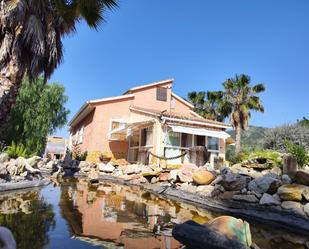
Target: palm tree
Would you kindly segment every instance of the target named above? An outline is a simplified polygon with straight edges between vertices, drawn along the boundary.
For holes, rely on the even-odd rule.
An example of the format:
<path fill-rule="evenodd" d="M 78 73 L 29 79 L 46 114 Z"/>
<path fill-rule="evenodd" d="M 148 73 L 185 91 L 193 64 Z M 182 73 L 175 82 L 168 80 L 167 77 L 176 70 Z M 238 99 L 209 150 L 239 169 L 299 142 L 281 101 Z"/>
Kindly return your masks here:
<path fill-rule="evenodd" d="M 210 91 L 206 92 L 203 91 L 199 92 L 189 92 L 188 94 L 188 98 L 190 102 L 194 105 L 194 111 L 200 115 L 205 118 L 222 122 L 229 114 L 224 112 L 221 107 L 223 99 L 223 92 L 221 91 Z"/>
<path fill-rule="evenodd" d="M 42 74 L 46 81 L 51 75 L 62 60 L 63 56 L 63 51 L 62 38 L 66 35 L 73 33 L 76 29 L 75 25 L 83 19 L 84 19 L 91 28 L 97 29 L 99 25 L 104 19 L 103 15 L 107 9 L 111 9 L 117 6 L 117 0 L 16 0 L 0 0 L 0 132 L 3 127 L 8 117 L 10 111 L 15 102 L 23 78 L 26 74 L 32 80 Z"/>
<path fill-rule="evenodd" d="M 223 96 L 223 100 L 221 105 L 221 109 L 225 112 L 230 114 L 231 124 L 235 131 L 236 135 L 236 145 L 235 152 L 238 153 L 241 151 L 241 131 L 248 128 L 251 115 L 251 110 L 262 112 L 264 112 L 264 108 L 260 99 L 257 95 L 265 90 L 265 86 L 262 84 L 258 84 L 252 87 L 250 85 L 251 81 L 249 76 L 243 74 L 237 75 L 233 78 L 228 79 L 223 83 L 224 89 Z"/>

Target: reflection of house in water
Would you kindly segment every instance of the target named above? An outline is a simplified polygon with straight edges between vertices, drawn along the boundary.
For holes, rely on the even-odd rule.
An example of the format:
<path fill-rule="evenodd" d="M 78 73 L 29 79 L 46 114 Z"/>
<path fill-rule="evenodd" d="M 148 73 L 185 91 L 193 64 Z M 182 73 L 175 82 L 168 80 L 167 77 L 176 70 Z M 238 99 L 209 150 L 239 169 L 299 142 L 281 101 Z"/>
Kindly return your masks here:
<path fill-rule="evenodd" d="M 134 193 L 126 189 L 120 188 L 116 185 L 116 190 L 106 186 L 106 193 L 102 185 L 97 191 L 89 190 L 87 184 L 79 183 L 75 195 L 70 192 L 70 196 L 76 200 L 68 201 L 61 200 L 61 206 L 64 216 L 69 222 L 74 233 L 79 236 L 92 237 L 98 238 L 105 241 L 113 241 L 115 244 L 122 245 L 127 249 L 167 248 L 174 249 L 181 247 L 180 243 L 169 236 L 165 236 L 161 235 L 155 236 L 153 232 L 154 225 L 168 223 L 172 215 L 165 211 L 169 209 L 167 201 L 166 207 L 143 200 L 136 194 L 137 200 L 133 200 Z M 62 198 L 69 198 L 68 189 L 63 189 L 67 194 L 62 193 Z M 130 195 L 129 200 L 125 197 Z M 73 201 L 76 205 L 76 207 L 73 206 Z M 69 208 L 67 205 L 71 205 Z"/>

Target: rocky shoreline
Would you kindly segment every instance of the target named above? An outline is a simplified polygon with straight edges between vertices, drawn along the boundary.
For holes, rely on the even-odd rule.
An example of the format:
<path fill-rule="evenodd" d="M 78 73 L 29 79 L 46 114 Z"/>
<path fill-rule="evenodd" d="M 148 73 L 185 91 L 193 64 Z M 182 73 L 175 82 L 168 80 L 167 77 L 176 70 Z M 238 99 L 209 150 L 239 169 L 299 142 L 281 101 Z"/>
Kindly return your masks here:
<path fill-rule="evenodd" d="M 55 181 L 59 178 L 66 177 L 86 177 L 90 184 L 107 181 L 127 185 L 135 185 L 155 194 L 171 199 L 180 200 L 205 208 L 224 213 L 243 217 L 260 222 L 282 227 L 301 234 L 309 233 L 309 172 L 295 170 L 295 177 L 291 177 L 278 167 L 264 168 L 263 164 L 254 163 L 254 168 L 241 165 L 236 165 L 232 167 L 223 167 L 219 170 L 215 170 L 190 164 L 177 169 L 164 169 L 150 165 L 113 165 L 109 163 L 97 163 L 81 162 L 67 158 L 63 160 L 51 160 L 35 157 L 28 159 L 19 158 L 11 159 L 1 153 L 0 158 L 0 191 L 17 189 L 48 184 L 49 180 Z"/>

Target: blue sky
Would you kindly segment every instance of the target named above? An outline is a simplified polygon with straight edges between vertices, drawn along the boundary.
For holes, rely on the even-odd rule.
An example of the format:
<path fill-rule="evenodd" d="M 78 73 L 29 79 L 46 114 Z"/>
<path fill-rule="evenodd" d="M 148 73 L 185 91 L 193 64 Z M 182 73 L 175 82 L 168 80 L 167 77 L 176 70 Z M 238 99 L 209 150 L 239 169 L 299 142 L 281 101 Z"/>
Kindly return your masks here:
<path fill-rule="evenodd" d="M 86 100 L 118 95 L 133 86 L 168 78 L 175 78 L 173 89 L 179 96 L 186 96 L 189 91 L 218 90 L 222 88 L 222 82 L 227 78 L 232 77 L 237 73 L 244 73 L 250 75 L 253 83 L 265 83 L 267 90 L 261 96 L 266 110 L 264 114 L 253 113 L 251 124 L 268 127 L 272 127 L 291 122 L 304 116 L 309 116 L 309 8 L 309 0 L 194 0 L 190 1 L 180 0 L 158 0 L 154 1 L 136 0 L 120 0 L 118 9 L 107 14 L 107 22 L 103 24 L 98 32 L 90 29 L 83 23 L 78 25 L 77 33 L 64 39 L 64 61 L 58 68 L 50 80 L 62 83 L 66 88 L 66 94 L 70 97 L 67 106 L 71 111 L 69 120 Z M 67 126 L 58 131 L 58 135 L 67 135 Z"/>

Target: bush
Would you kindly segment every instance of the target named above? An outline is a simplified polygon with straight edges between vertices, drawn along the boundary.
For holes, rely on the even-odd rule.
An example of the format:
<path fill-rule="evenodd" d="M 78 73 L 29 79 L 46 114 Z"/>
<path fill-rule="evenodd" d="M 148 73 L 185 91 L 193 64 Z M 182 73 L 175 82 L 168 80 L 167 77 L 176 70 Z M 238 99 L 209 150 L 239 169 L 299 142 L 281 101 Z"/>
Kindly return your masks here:
<path fill-rule="evenodd" d="M 11 145 L 7 147 L 6 147 L 5 151 L 11 159 L 12 158 L 16 158 L 21 157 L 28 158 L 32 156 L 32 155 L 23 144 L 17 144 L 13 141 Z"/>
<path fill-rule="evenodd" d="M 264 158 L 269 160 L 273 162 L 273 164 L 271 165 L 269 165 L 269 167 L 278 166 L 280 167 L 282 164 L 283 163 L 281 154 L 278 152 L 271 150 L 260 150 L 258 151 L 243 151 L 237 154 L 229 152 L 229 159 L 227 156 L 227 160 L 233 165 L 234 164 L 240 163 L 245 161 L 250 160 L 257 158 Z"/>
<path fill-rule="evenodd" d="M 296 144 L 288 140 L 287 139 L 284 143 L 287 154 L 288 153 L 292 154 L 296 159 L 299 167 L 301 167 L 301 168 L 305 166 L 309 163 L 309 157 L 307 152 L 304 146 Z"/>
<path fill-rule="evenodd" d="M 285 152 L 286 149 L 285 142 L 287 140 L 288 140 L 295 144 L 298 144 L 302 146 L 306 149 L 309 150 L 309 128 L 306 126 L 300 124 L 297 124 L 293 125 L 285 125 L 280 127 L 269 129 L 265 132 L 264 140 L 263 144 L 265 149 L 278 150 L 276 151 Z"/>
<path fill-rule="evenodd" d="M 88 153 L 87 151 L 83 152 L 81 152 L 81 150 L 79 146 L 77 145 L 78 146 L 74 146 L 72 150 L 72 159 L 80 161 L 85 161 L 87 157 Z"/>

